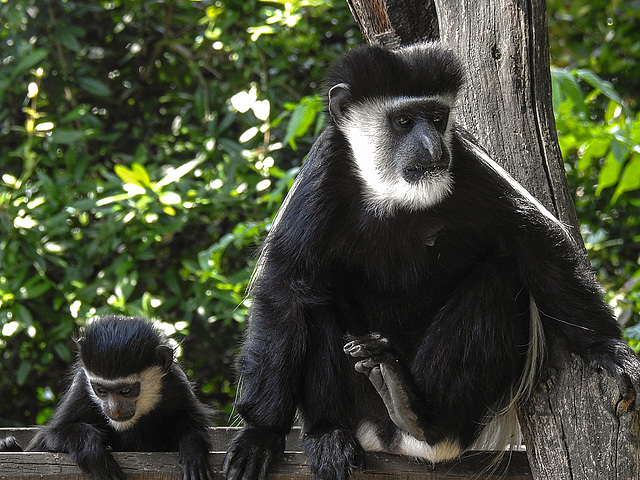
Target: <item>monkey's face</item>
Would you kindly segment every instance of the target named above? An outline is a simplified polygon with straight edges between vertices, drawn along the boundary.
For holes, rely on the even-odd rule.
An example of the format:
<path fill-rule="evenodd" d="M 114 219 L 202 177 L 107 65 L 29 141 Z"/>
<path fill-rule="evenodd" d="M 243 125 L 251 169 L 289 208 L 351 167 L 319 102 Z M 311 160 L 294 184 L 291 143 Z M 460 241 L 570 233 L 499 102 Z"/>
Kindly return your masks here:
<path fill-rule="evenodd" d="M 95 395 L 100 399 L 102 410 L 109 419 L 115 422 L 123 422 L 129 420 L 135 415 L 136 409 L 136 403 L 140 393 L 140 381 L 127 382 L 107 383 L 96 381 L 91 381 L 91 387 Z"/>
<path fill-rule="evenodd" d="M 138 420 L 142 416 L 150 412 L 161 400 L 163 370 L 159 367 L 155 366 L 144 370 L 140 373 L 117 379 L 106 379 L 95 375 L 85 369 L 88 385 L 88 391 L 92 399 L 100 408 L 113 428 L 117 430 L 125 430 L 131 428 Z"/>
<path fill-rule="evenodd" d="M 453 181 L 450 171 L 451 162 L 450 145 L 451 133 L 449 115 L 453 99 L 442 97 L 413 98 L 409 97 L 396 97 L 363 101 L 349 106 L 346 113 L 337 124 L 348 140 L 354 157 L 356 170 L 363 182 L 367 205 L 381 216 L 392 214 L 398 207 L 412 211 L 428 208 L 440 202 L 451 192 Z"/>

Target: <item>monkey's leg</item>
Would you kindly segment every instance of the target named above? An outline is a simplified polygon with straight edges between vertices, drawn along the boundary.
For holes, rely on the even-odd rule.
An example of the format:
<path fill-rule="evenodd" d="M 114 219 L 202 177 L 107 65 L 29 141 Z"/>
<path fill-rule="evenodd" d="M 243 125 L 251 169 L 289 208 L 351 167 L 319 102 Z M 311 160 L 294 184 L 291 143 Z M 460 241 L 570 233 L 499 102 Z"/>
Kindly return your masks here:
<path fill-rule="evenodd" d="M 236 407 L 243 419 L 244 426 L 231 443 L 223 465 L 223 470 L 228 480 L 266 480 L 270 466 L 284 453 L 285 435 L 290 431 L 296 411 L 302 380 L 306 334 L 304 321 L 297 318 L 296 313 L 289 311 L 266 294 L 263 298 L 255 297 L 247 338 L 238 359 L 238 368 L 240 373 L 239 396 Z"/>
<path fill-rule="evenodd" d="M 499 258 L 488 260 L 480 264 L 463 279 L 433 317 L 425 320 L 427 326 L 414 352 L 406 352 L 407 357 L 395 350 L 388 340 L 376 334 L 370 334 L 347 343 L 344 351 L 360 359 L 355 368 L 367 375 L 383 401 L 391 419 L 399 428 L 437 450 L 424 456 L 438 462 L 471 445 L 490 416 L 507 405 L 514 386 L 521 376 L 528 345 L 529 315 L 527 295 L 519 295 L 522 289 L 510 262 Z"/>
<path fill-rule="evenodd" d="M 391 419 L 398 427 L 407 432 L 419 440 L 424 441 L 425 437 L 423 429 L 419 426 L 418 417 L 412 406 L 412 402 L 415 397 L 409 378 L 409 374 L 401 364 L 396 356 L 389 351 L 390 341 L 378 333 L 372 333 L 358 338 L 353 337 L 344 347 L 344 351 L 353 357 L 362 358 L 355 365 L 356 371 L 365 374 L 377 391 L 384 403 Z"/>
<path fill-rule="evenodd" d="M 307 360 L 303 376 L 305 380 L 301 393 L 300 412 L 304 426 L 304 436 L 302 445 L 309 459 L 309 465 L 314 474 L 316 480 L 345 480 L 357 469 L 363 466 L 362 448 L 356 438 L 354 403 L 352 395 L 352 372 L 349 360 L 342 351 L 342 336 L 338 329 L 336 319 L 329 311 L 318 312 L 317 321 L 309 325 L 309 336 L 314 340 L 307 345 Z"/>

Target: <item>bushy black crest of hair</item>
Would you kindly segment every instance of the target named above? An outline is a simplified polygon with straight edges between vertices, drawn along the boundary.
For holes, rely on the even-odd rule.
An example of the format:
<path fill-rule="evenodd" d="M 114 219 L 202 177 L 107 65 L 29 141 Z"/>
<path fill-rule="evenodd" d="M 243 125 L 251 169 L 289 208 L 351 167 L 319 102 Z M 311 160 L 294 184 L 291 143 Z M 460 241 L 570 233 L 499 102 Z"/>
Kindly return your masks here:
<path fill-rule="evenodd" d="M 141 317 L 129 317 L 114 315 L 107 315 L 99 318 L 87 324 L 78 340 L 80 361 L 87 370 L 103 378 L 116 378 L 138 373 L 152 366 L 163 364 L 155 349 L 160 345 L 168 345 L 168 340 L 151 321 Z"/>
<path fill-rule="evenodd" d="M 326 94 L 331 87 L 341 83 L 349 83 L 351 99 L 355 102 L 370 98 L 385 96 L 419 96 L 456 94 L 463 83 L 463 70 L 460 62 L 452 51 L 438 42 L 426 42 L 393 50 L 367 45 L 356 47 L 344 55 L 333 64 L 326 77 Z"/>

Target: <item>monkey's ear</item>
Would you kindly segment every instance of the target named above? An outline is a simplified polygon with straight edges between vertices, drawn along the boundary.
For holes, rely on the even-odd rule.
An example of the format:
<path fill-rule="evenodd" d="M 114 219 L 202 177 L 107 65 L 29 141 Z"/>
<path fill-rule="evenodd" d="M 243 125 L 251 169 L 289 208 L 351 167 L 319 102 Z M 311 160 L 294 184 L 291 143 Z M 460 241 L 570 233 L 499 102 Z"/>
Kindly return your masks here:
<path fill-rule="evenodd" d="M 162 370 L 165 372 L 170 368 L 173 362 L 174 356 L 174 350 L 170 346 L 166 345 L 159 345 L 156 349 L 156 354 L 161 363 Z"/>
<path fill-rule="evenodd" d="M 350 86 L 346 83 L 339 83 L 330 88 L 328 95 L 328 106 L 330 115 L 336 123 L 342 119 L 346 111 L 350 98 Z"/>

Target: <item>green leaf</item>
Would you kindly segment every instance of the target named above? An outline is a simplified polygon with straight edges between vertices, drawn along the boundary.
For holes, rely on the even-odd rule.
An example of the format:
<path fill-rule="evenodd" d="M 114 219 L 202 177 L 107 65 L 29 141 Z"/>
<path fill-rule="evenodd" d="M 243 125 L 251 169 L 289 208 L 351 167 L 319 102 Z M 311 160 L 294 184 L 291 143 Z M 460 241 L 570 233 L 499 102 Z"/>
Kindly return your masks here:
<path fill-rule="evenodd" d="M 599 90 L 606 96 L 612 100 L 619 104 L 624 104 L 623 100 L 611 83 L 604 80 L 590 70 L 586 70 L 580 69 L 581 70 L 576 70 L 576 74 L 588 83 L 593 87 Z"/>
<path fill-rule="evenodd" d="M 571 71 L 564 69 L 552 69 L 553 102 L 554 110 L 557 111 L 560 105 L 565 99 L 570 102 L 573 109 L 586 115 L 587 113 L 587 108 L 585 104 L 585 98 L 582 90 L 576 78 Z"/>
<path fill-rule="evenodd" d="M 117 165 L 114 167 L 114 171 L 118 177 L 120 177 L 124 183 L 129 184 L 137 185 L 143 188 L 151 187 L 150 178 L 144 166 L 136 162 L 132 162 L 132 168 L 130 169 L 122 165 Z"/>
<path fill-rule="evenodd" d="M 54 349 L 56 353 L 59 357 L 62 360 L 67 363 L 69 363 L 73 360 L 73 356 L 66 344 L 62 343 L 58 343 L 54 344 Z"/>
<path fill-rule="evenodd" d="M 586 143 L 584 150 L 580 159 L 577 165 L 578 170 L 584 171 L 591 166 L 593 160 L 601 158 L 606 154 L 609 148 L 611 141 L 609 138 L 603 137 L 596 137 Z"/>
<path fill-rule="evenodd" d="M 626 147 L 622 143 L 614 139 L 611 143 L 611 150 L 605 159 L 605 164 L 599 172 L 598 181 L 598 186 L 596 190 L 596 195 L 599 195 L 603 190 L 616 184 L 617 183 L 621 173 L 624 159 L 624 155 L 623 151 Z"/>
<path fill-rule="evenodd" d="M 295 141 L 296 133 L 302 123 L 305 116 L 305 105 L 300 104 L 294 109 L 289 121 L 284 139 L 284 143 L 288 143 L 292 149 L 296 150 L 296 145 Z"/>
<path fill-rule="evenodd" d="M 172 183 L 176 182 L 185 175 L 195 169 L 198 165 L 204 161 L 205 157 L 204 156 L 201 158 L 192 160 L 184 164 L 177 168 L 172 170 L 156 184 L 156 189 L 159 189 Z"/>
<path fill-rule="evenodd" d="M 16 383 L 20 386 L 24 385 L 26 381 L 31 370 L 31 362 L 25 360 L 21 362 L 16 372 Z"/>
<path fill-rule="evenodd" d="M 79 51 L 82 47 L 80 43 L 75 35 L 73 30 L 69 28 L 56 28 L 55 33 L 56 39 L 67 49 L 75 52 Z"/>
<path fill-rule="evenodd" d="M 25 305 L 17 303 L 12 307 L 13 318 L 20 323 L 21 326 L 33 325 L 34 321 L 33 317 L 29 309 Z"/>
<path fill-rule="evenodd" d="M 49 54 L 49 50 L 39 49 L 35 49 L 20 60 L 17 65 L 13 69 L 12 76 L 14 78 L 21 73 L 35 66 L 45 58 Z"/>
<path fill-rule="evenodd" d="M 617 187 L 611 201 L 615 203 L 621 194 L 630 191 L 635 190 L 640 188 L 640 155 L 634 155 L 632 159 L 627 164 L 624 169 Z"/>
<path fill-rule="evenodd" d="M 109 96 L 113 94 L 109 86 L 100 80 L 94 78 L 84 77 L 79 77 L 77 80 L 80 87 L 89 93 L 100 97 Z"/>
<path fill-rule="evenodd" d="M 146 187 L 151 187 L 150 177 L 145 167 L 137 162 L 132 162 L 132 172 L 136 177 L 139 181 L 139 185 Z"/>
<path fill-rule="evenodd" d="M 132 271 L 128 276 L 124 276 L 118 279 L 117 283 L 116 281 L 115 293 L 121 300 L 126 301 L 130 297 L 134 290 L 137 284 L 138 278 L 138 271 Z"/>
<path fill-rule="evenodd" d="M 31 278 L 20 287 L 19 292 L 18 298 L 22 300 L 29 299 L 33 299 L 41 296 L 51 288 L 49 284 L 42 281 L 42 279 L 38 276 Z"/>
<path fill-rule="evenodd" d="M 69 145 L 77 143 L 85 138 L 84 132 L 76 130 L 59 129 L 55 128 L 51 136 L 51 142 L 53 143 L 64 144 Z"/>

